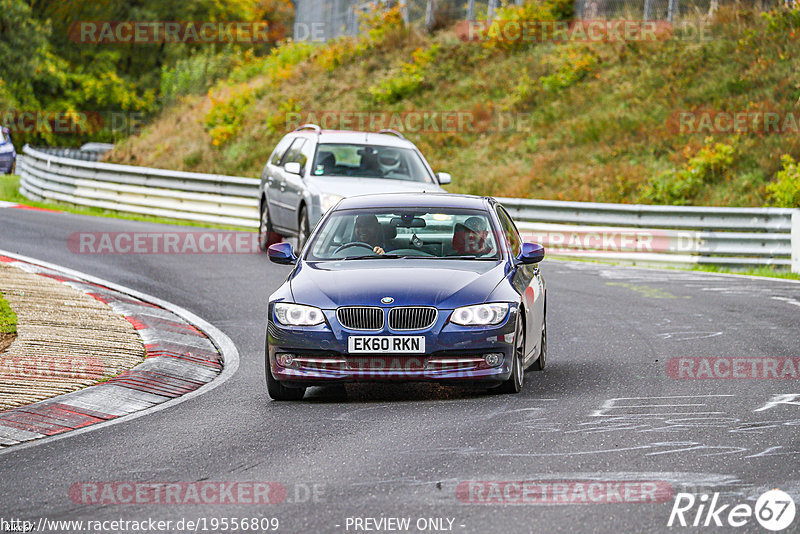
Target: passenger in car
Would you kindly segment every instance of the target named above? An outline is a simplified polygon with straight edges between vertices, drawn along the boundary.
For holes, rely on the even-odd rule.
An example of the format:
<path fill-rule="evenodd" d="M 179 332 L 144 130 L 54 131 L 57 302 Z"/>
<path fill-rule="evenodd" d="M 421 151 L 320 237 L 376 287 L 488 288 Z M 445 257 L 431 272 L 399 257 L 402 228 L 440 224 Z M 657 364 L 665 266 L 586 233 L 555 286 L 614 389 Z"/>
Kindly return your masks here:
<path fill-rule="evenodd" d="M 480 255 L 490 253 L 492 250 L 491 244 L 487 242 L 488 230 L 485 219 L 481 217 L 469 217 L 462 223 L 455 224 L 452 245 L 452 249 L 456 255 Z"/>

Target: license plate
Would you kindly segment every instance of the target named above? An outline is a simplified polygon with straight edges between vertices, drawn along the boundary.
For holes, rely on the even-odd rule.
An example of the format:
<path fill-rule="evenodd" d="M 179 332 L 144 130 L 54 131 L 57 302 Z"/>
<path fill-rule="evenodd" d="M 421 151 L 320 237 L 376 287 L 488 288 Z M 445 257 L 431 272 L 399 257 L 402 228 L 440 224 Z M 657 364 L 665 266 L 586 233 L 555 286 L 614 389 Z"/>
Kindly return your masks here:
<path fill-rule="evenodd" d="M 359 353 L 425 353 L 425 336 L 348 336 L 348 353 L 354 354 Z"/>

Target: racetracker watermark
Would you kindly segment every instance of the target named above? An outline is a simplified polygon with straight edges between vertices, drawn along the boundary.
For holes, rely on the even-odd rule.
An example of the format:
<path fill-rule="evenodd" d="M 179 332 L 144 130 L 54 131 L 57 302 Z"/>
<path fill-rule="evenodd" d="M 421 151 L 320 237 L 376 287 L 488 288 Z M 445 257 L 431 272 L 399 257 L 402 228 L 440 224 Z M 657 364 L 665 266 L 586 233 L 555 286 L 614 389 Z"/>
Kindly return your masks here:
<path fill-rule="evenodd" d="M 285 26 L 264 21 L 230 21 L 226 22 L 216 21 L 80 21 L 72 23 L 68 31 L 69 38 L 72 42 L 87 44 L 152 44 L 175 43 L 198 44 L 229 43 L 250 44 L 275 42 L 286 37 L 288 33 Z"/>
<path fill-rule="evenodd" d="M 539 243 L 546 247 L 548 254 L 554 255 L 587 254 L 612 252 L 627 253 L 662 253 L 666 252 L 691 253 L 698 251 L 699 241 L 695 233 L 690 231 L 626 230 L 605 228 L 591 229 L 527 229 L 523 228 L 521 232 L 525 241 Z"/>
<path fill-rule="evenodd" d="M 666 362 L 666 371 L 668 376 L 674 379 L 725 379 L 729 380 L 752 379 L 800 379 L 800 357 L 673 357 Z"/>
<path fill-rule="evenodd" d="M 683 21 L 675 24 L 664 21 L 642 20 L 608 20 L 604 19 L 590 20 L 511 20 L 496 19 L 489 21 L 482 20 L 461 21 L 456 24 L 456 33 L 461 40 L 471 42 L 500 42 L 514 44 L 549 42 L 557 43 L 576 42 L 587 43 L 592 42 L 651 41 L 662 41 L 672 38 L 688 41 L 707 41 L 712 39 L 710 26 L 704 22 Z"/>
<path fill-rule="evenodd" d="M 165 232 L 79 232 L 71 234 L 67 241 L 68 249 L 74 254 L 182 254 L 255 254 L 260 253 L 258 234 L 254 232 L 218 231 L 169 231 Z"/>
<path fill-rule="evenodd" d="M 101 360 L 96 357 L 87 355 L 60 357 L 50 354 L 44 354 L 38 355 L 34 358 L 17 354 L 6 354 L 0 360 L 0 380 L 64 380 L 68 381 L 81 380 L 97 380 L 104 376 L 105 368 Z"/>
<path fill-rule="evenodd" d="M 482 111 L 462 110 L 373 111 L 323 110 L 311 110 L 300 112 L 287 112 L 285 118 L 286 129 L 293 130 L 303 124 L 316 124 L 325 130 L 351 130 L 376 132 L 382 129 L 391 129 L 404 133 L 473 133 L 496 132 L 531 132 L 533 128 L 531 113 L 503 112 L 486 109 Z"/>
<path fill-rule="evenodd" d="M 9 129 L 12 134 L 25 133 L 46 133 L 64 135 L 91 134 L 106 131 L 128 135 L 139 133 L 145 124 L 146 114 L 142 112 L 96 111 L 67 111 L 63 112 L 40 110 L 25 110 L 3 109 L 0 113 L 0 123 Z"/>
<path fill-rule="evenodd" d="M 98 481 L 73 483 L 70 487 L 68 493 L 70 500 L 76 504 L 87 505 L 147 504 L 176 505 L 194 504 L 207 505 L 212 504 L 255 505 L 290 503 L 316 503 L 324 501 L 324 485 L 297 483 L 288 488 L 281 482 L 233 481 L 170 482 Z"/>
<path fill-rule="evenodd" d="M 525 480 L 523 481 L 461 481 L 456 488 L 456 497 L 460 502 L 470 504 L 504 504 L 527 505 L 572 504 L 651 503 L 666 503 L 673 497 L 673 486 L 667 482 L 654 480 L 641 481 L 621 480 L 614 481 L 598 480 Z"/>
<path fill-rule="evenodd" d="M 101 113 L 88 111 L 69 111 L 63 112 L 39 110 L 24 110 L 2 109 L 0 113 L 0 124 L 8 128 L 12 134 L 17 133 L 45 133 L 68 134 L 80 134 L 93 133 L 100 130 L 105 121 Z"/>
<path fill-rule="evenodd" d="M 800 131 L 800 112 L 793 111 L 783 112 L 744 110 L 723 111 L 719 110 L 686 110 L 673 112 L 667 119 L 667 127 L 672 133 L 687 134 L 722 134 L 797 135 Z"/>

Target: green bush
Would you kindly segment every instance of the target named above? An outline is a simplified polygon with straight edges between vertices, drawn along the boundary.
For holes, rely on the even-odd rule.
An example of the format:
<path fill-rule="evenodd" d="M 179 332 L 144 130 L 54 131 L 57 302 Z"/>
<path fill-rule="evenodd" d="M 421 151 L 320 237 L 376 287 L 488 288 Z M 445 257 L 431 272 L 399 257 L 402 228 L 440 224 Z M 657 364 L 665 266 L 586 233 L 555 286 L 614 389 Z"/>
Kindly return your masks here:
<path fill-rule="evenodd" d="M 298 113 L 302 111 L 302 107 L 299 102 L 292 98 L 290 98 L 278 104 L 278 112 L 268 117 L 266 121 L 266 129 L 268 134 L 273 134 L 283 132 L 287 122 L 287 115 L 291 113 Z"/>
<path fill-rule="evenodd" d="M 790 9 L 784 8 L 779 8 L 760 14 L 767 23 L 767 28 L 768 32 L 777 35 L 794 37 L 797 31 L 800 30 L 800 4 L 795 3 L 794 7 Z"/>
<path fill-rule="evenodd" d="M 599 62 L 597 55 L 590 48 L 576 48 L 565 46 L 560 48 L 552 63 L 552 67 L 554 71 L 552 74 L 540 77 L 540 81 L 543 88 L 549 91 L 556 91 L 570 87 L 583 79 L 594 71 Z"/>
<path fill-rule="evenodd" d="M 287 40 L 272 49 L 266 56 L 253 58 L 246 56 L 244 61 L 234 68 L 230 77 L 230 81 L 237 82 L 246 82 L 258 76 L 267 76 L 273 80 L 283 80 L 288 79 L 292 68 L 312 55 L 316 48 L 313 44 L 306 42 L 300 42 Z"/>
<path fill-rule="evenodd" d="M 735 150 L 733 146 L 722 143 L 713 144 L 709 137 L 705 144 L 694 157 L 690 158 L 685 166 L 681 170 L 663 172 L 651 179 L 642 192 L 642 200 L 649 203 L 682 205 L 689 204 L 700 192 L 704 185 L 714 182 L 726 175 L 735 158 Z"/>
<path fill-rule="evenodd" d="M 426 50 L 418 49 L 412 53 L 413 62 L 401 64 L 399 73 L 393 72 L 386 78 L 367 90 L 375 103 L 393 103 L 399 101 L 416 92 L 424 84 L 426 68 L 433 62 L 442 46 L 435 44 Z"/>
<path fill-rule="evenodd" d="M 166 103 L 171 102 L 181 96 L 193 94 L 203 94 L 218 80 L 227 77 L 234 68 L 241 64 L 243 58 L 239 52 L 229 51 L 221 53 L 200 53 L 178 61 L 174 67 L 162 67 L 161 80 L 161 95 Z M 246 51 L 244 59 L 247 59 L 250 51 Z"/>
<path fill-rule="evenodd" d="M 233 90 L 228 98 L 216 100 L 211 94 L 212 106 L 206 117 L 205 124 L 214 146 L 220 146 L 225 144 L 238 134 L 244 119 L 253 100 L 252 90 L 244 85 L 239 88 Z"/>
<path fill-rule="evenodd" d="M 543 30 L 542 26 L 533 25 L 529 27 L 529 39 L 516 38 L 516 30 L 512 34 L 511 29 L 517 30 L 519 25 L 549 21 L 570 20 L 574 13 L 574 2 L 570 0 L 528 0 L 522 5 L 508 4 L 498 10 L 493 21 L 488 21 L 485 29 L 478 32 L 480 39 L 486 47 L 491 49 L 514 50 L 525 48 L 543 39 L 537 30 Z"/>
<path fill-rule="evenodd" d="M 574 47 L 567 45 L 558 46 L 546 66 L 551 73 L 532 80 L 528 73 L 523 73 L 515 87 L 511 90 L 509 109 L 523 109 L 536 100 L 537 95 L 543 91 L 556 92 L 571 87 L 587 77 L 596 69 L 601 61 L 594 51 L 587 47 Z"/>
<path fill-rule="evenodd" d="M 776 173 L 776 180 L 767 186 L 768 197 L 772 205 L 780 207 L 793 208 L 800 208 L 800 166 L 790 155 L 784 155 L 781 159 L 784 168 Z"/>

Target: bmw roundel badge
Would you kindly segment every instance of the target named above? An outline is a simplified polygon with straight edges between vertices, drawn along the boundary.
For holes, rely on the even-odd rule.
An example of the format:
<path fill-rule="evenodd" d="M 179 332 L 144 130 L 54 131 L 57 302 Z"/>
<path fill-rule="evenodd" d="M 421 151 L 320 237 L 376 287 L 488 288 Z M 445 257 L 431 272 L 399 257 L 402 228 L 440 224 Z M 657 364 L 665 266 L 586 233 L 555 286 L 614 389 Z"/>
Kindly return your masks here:
<path fill-rule="evenodd" d="M 388 296 L 382 298 L 381 301 L 384 304 L 390 304 L 394 302 L 394 298 Z"/>

